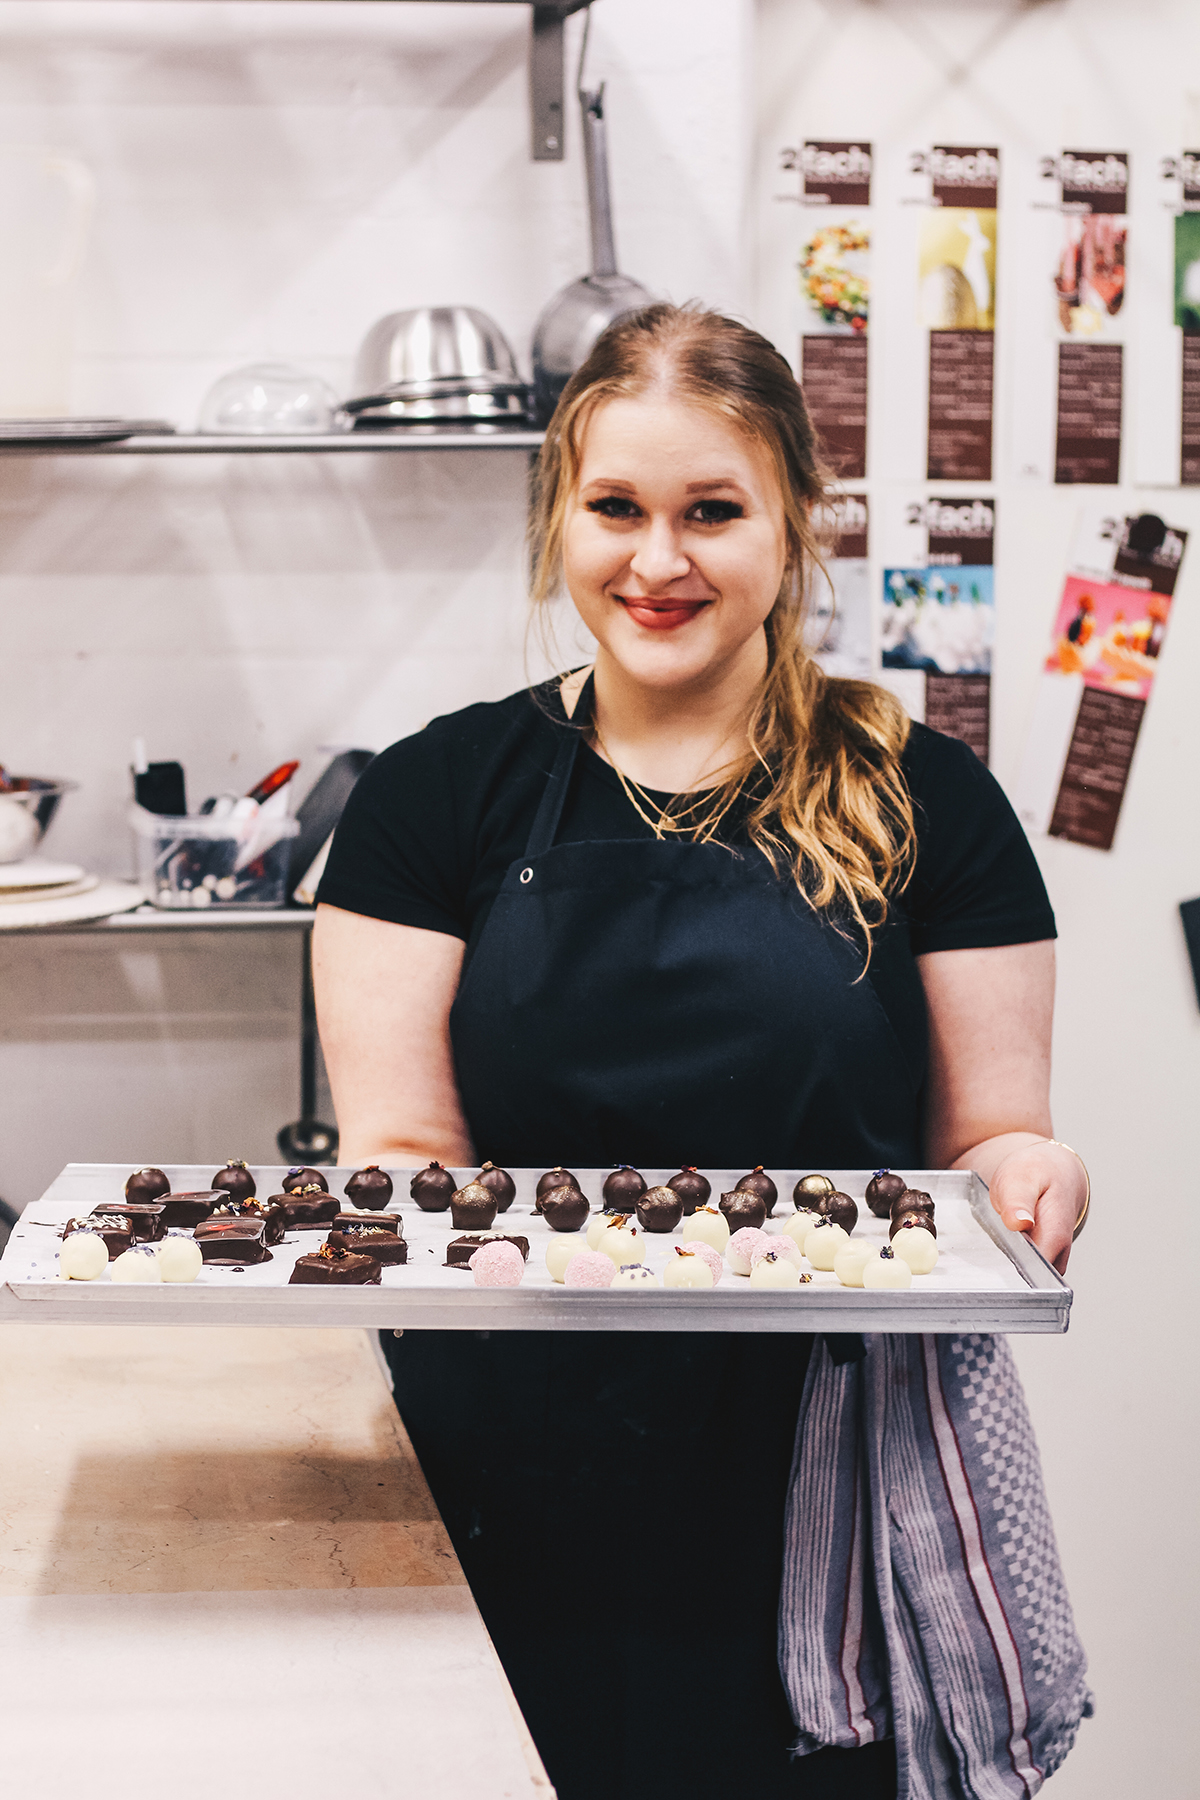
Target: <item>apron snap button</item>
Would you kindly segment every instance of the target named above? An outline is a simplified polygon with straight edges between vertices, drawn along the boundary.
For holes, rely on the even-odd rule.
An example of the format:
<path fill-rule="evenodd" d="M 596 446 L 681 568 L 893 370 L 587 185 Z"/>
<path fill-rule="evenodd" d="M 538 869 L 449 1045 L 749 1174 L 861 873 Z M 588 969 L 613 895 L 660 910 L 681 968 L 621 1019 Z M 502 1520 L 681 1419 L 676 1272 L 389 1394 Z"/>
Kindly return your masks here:
<path fill-rule="evenodd" d="M 533 868 L 527 867 L 521 873 L 520 878 L 521 884 L 527 884 L 533 879 Z"/>

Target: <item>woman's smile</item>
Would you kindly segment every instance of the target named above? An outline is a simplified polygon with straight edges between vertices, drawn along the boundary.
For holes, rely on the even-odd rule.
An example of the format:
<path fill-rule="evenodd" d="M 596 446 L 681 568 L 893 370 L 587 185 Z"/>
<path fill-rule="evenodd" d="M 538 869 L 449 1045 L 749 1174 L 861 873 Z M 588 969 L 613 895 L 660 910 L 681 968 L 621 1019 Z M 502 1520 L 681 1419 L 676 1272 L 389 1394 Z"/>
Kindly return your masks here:
<path fill-rule="evenodd" d="M 694 600 L 669 596 L 646 597 L 626 594 L 614 595 L 633 622 L 644 629 L 661 632 L 671 631 L 694 620 L 712 602 L 704 599 Z"/>

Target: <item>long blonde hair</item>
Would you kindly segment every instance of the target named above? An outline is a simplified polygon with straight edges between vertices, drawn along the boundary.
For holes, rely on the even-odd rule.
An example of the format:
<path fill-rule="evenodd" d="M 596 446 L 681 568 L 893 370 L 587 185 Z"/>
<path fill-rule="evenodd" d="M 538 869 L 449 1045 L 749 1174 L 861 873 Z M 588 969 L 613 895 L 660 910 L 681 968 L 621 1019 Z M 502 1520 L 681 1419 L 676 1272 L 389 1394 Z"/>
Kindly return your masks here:
<path fill-rule="evenodd" d="M 899 764 L 910 722 L 893 696 L 870 682 L 828 678 L 806 648 L 804 631 L 810 583 L 824 567 L 812 517 L 828 494 L 829 480 L 799 385 L 784 357 L 757 331 L 715 312 L 663 303 L 626 315 L 606 330 L 562 394 L 538 460 L 531 520 L 532 602 L 541 613 L 561 590 L 565 517 L 578 477 L 583 432 L 594 409 L 608 399 L 639 396 L 654 388 L 717 413 L 743 430 L 770 453 L 779 479 L 787 537 L 787 564 L 778 597 L 766 622 L 768 665 L 747 722 L 747 752 L 730 767 L 690 833 L 701 841 L 714 837 L 720 821 L 740 796 L 748 803 L 748 837 L 778 871 L 785 864 L 813 907 L 848 916 L 867 942 L 887 915 L 888 895 L 904 888 L 916 856 L 912 801 Z"/>

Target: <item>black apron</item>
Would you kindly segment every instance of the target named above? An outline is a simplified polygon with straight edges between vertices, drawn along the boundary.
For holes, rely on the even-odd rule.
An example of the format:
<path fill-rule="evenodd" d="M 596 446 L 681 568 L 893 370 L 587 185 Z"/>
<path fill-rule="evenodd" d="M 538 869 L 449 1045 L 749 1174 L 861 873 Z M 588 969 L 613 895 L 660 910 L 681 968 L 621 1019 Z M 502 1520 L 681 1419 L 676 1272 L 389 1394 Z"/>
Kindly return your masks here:
<path fill-rule="evenodd" d="M 410 1333 L 385 1339 L 400 1411 L 560 1800 L 773 1800 L 776 1795 L 884 1800 L 895 1793 L 891 1745 L 788 1761 L 792 1727 L 775 1660 L 784 1499 L 810 1339 L 764 1333 Z M 477 1153 L 502 1165 L 903 1166 L 919 1162 L 919 1081 L 851 947 L 758 853 L 670 840 L 554 843 L 581 744 L 577 725 L 563 737 L 523 858 L 512 864 L 465 971 L 450 1020 L 459 1091 Z M 590 682 L 575 716 L 588 718 Z"/>

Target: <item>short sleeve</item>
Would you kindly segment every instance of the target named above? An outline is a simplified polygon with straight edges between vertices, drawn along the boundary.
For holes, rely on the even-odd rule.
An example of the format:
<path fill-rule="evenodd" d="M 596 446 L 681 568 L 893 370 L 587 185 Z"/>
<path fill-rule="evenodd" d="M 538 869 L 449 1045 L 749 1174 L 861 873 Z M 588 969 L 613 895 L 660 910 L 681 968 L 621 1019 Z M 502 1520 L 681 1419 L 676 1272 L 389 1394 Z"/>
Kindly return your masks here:
<path fill-rule="evenodd" d="M 1039 868 L 1021 823 L 995 778 L 964 743 L 915 725 L 904 759 L 914 803 L 919 848 L 915 873 L 904 897 L 914 955 L 942 950 L 991 947 L 1040 941 L 1057 936 L 1054 916 Z"/>
<path fill-rule="evenodd" d="M 458 841 L 456 797 L 449 760 L 439 734 L 429 729 L 396 743 L 375 758 L 356 783 L 335 833 L 316 901 L 370 917 L 466 938 L 466 883 Z"/>

